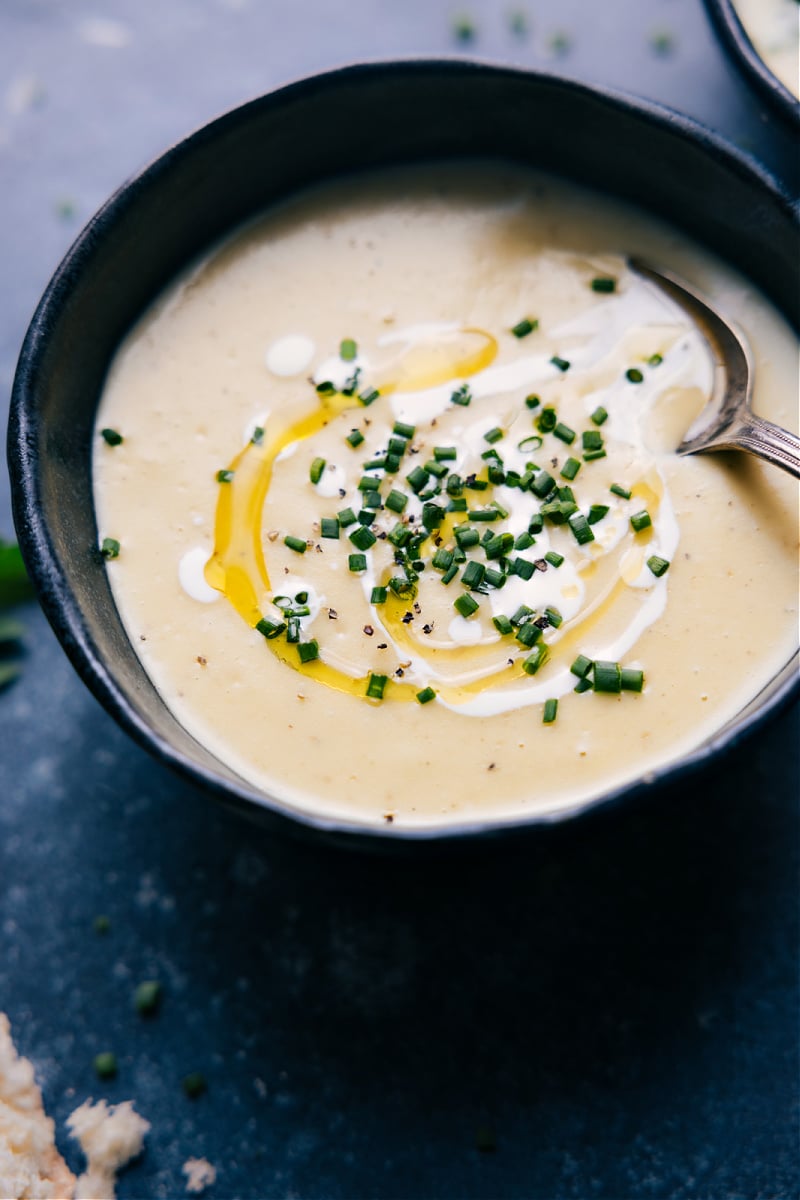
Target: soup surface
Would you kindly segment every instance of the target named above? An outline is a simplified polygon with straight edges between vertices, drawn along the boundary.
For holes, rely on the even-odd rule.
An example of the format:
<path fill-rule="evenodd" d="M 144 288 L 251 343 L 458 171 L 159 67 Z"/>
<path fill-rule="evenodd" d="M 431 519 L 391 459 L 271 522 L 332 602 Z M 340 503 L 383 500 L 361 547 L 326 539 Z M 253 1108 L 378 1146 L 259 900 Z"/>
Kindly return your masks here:
<path fill-rule="evenodd" d="M 754 48 L 770 70 L 795 97 L 800 96 L 800 5 L 797 0 L 735 0 L 735 8 L 742 25 Z"/>
<path fill-rule="evenodd" d="M 114 359 L 99 410 L 94 468 L 96 508 L 113 591 L 131 640 L 164 700 L 187 730 L 246 780 L 290 808 L 360 823 L 419 826 L 556 811 L 649 772 L 712 735 L 757 693 L 793 654 L 797 643 L 796 486 L 780 472 L 744 455 L 681 458 L 673 450 L 710 395 L 714 366 L 705 343 L 684 313 L 627 265 L 634 253 L 690 280 L 745 329 L 756 363 L 755 410 L 786 426 L 796 424 L 797 357 L 792 331 L 754 288 L 671 230 L 606 199 L 538 175 L 488 163 L 392 171 L 310 191 L 242 230 L 177 281 L 131 332 Z"/>

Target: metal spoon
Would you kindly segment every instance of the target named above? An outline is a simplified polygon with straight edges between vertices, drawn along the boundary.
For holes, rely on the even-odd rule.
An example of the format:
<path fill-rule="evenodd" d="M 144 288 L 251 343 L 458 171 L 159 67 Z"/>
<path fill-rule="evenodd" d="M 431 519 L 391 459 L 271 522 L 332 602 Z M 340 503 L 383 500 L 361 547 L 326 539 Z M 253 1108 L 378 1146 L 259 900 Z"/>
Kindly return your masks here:
<path fill-rule="evenodd" d="M 800 478 L 800 438 L 778 426 L 754 414 L 751 409 L 752 369 L 749 352 L 742 336 L 685 283 L 667 272 L 657 271 L 637 258 L 631 258 L 628 265 L 634 272 L 651 282 L 677 302 L 693 319 L 709 345 L 715 360 L 714 383 L 711 396 L 702 414 L 692 425 L 677 449 L 678 455 L 735 449 L 747 451 L 781 467 Z"/>

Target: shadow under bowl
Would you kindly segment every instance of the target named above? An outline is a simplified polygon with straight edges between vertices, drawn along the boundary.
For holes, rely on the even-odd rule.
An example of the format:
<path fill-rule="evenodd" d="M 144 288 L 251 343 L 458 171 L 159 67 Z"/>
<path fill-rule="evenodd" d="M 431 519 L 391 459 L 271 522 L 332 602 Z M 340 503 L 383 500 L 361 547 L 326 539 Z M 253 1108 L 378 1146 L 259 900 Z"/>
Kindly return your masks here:
<path fill-rule="evenodd" d="M 305 79 L 229 112 L 178 143 L 116 192 L 80 234 L 47 288 L 26 335 L 14 384 L 8 446 L 15 522 L 22 551 L 50 622 L 80 676 L 122 727 L 160 760 L 270 826 L 370 848 L 518 834 L 638 795 L 710 760 L 781 707 L 796 689 L 796 670 L 791 662 L 737 718 L 689 755 L 640 780 L 596 795 L 572 810 L 538 814 L 510 824 L 491 820 L 417 830 L 381 829 L 297 813 L 250 786 L 191 737 L 166 707 L 140 663 L 121 623 L 98 552 L 91 466 L 94 418 L 109 364 L 121 339 L 166 284 L 193 259 L 247 219 L 299 189 L 350 170 L 429 160 L 490 156 L 543 169 L 638 204 L 714 250 L 758 284 L 796 327 L 800 322 L 796 266 L 800 258 L 800 238 L 790 199 L 756 165 L 697 125 L 663 108 L 556 77 L 454 60 L 364 64 Z"/>

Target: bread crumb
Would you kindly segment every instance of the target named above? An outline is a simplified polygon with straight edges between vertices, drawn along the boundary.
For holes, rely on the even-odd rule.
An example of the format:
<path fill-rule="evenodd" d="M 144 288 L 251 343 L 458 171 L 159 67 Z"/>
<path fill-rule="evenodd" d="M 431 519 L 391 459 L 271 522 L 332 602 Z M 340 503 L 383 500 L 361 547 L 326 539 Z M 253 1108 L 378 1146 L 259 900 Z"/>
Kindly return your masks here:
<path fill-rule="evenodd" d="M 182 1169 L 187 1178 L 186 1187 L 186 1192 L 197 1194 L 213 1184 L 216 1180 L 216 1168 L 204 1158 L 190 1158 L 183 1164 Z"/>
<path fill-rule="evenodd" d="M 136 1112 L 131 1101 L 110 1106 L 102 1099 L 95 1105 L 90 1098 L 71 1114 L 66 1121 L 72 1136 L 78 1141 L 87 1159 L 87 1169 L 78 1179 L 75 1187 L 74 1200 L 115 1200 L 115 1174 L 142 1151 L 144 1138 L 150 1127 L 149 1123 Z"/>
<path fill-rule="evenodd" d="M 54 1121 L 45 1115 L 40 1089 L 35 1083 L 33 1067 L 28 1060 L 18 1055 L 11 1038 L 9 1019 L 0 1012 L 0 1196 L 13 1200 L 62 1200 L 73 1195 L 75 1178 L 56 1148 Z"/>

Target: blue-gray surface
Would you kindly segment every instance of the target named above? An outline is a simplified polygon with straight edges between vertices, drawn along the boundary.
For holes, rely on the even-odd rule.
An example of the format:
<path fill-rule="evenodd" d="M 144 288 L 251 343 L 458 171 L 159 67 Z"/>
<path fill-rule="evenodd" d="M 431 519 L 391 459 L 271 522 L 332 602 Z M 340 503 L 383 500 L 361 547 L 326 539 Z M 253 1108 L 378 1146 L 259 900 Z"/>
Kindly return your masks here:
<path fill-rule="evenodd" d="M 133 1098 L 153 1125 L 144 1158 L 120 1180 L 121 1198 L 184 1195 L 183 1160 L 205 1154 L 220 1172 L 208 1197 L 671 1197 L 795 1197 L 798 1193 L 797 718 L 792 711 L 730 755 L 725 765 L 632 808 L 524 844 L 439 860 L 376 861 L 269 839 L 156 766 L 120 732 L 79 683 L 36 609 L 30 608 L 24 678 L 0 696 L 0 1007 L 9 1013 L 19 1045 L 33 1060 L 69 1162 L 79 1162 L 63 1135 L 63 1118 L 84 1097 Z M 369 0 L 173 0 L 155 6 L 119 0 L 76 6 L 48 0 L 5 0 L 0 8 L 0 391 L 6 404 L 16 356 L 34 302 L 78 227 L 121 180 L 181 134 L 228 106 L 305 72 L 368 56 L 457 51 L 453 10 L 470 12 L 477 30 L 470 49 L 484 57 L 553 68 L 659 99 L 706 121 L 786 177 L 791 168 L 791 137 L 743 84 L 716 45 L 699 0 L 542 0 L 529 4 Z M 165 985 L 163 1010 L 148 1022 L 132 1011 L 134 984 L 155 976 Z M 94 1053 L 108 1047 L 119 1055 L 119 1079 L 102 1085 L 91 1070 Z M 208 1078 L 208 1093 L 190 1102 L 179 1081 L 197 1069 Z M 0 533 L 10 534 L 8 484 L 0 486 Z M 528 30 L 512 33 L 508 7 L 528 12 Z M 495 1153 L 475 1148 L 479 1130 L 494 1131 Z M 99 912 L 111 918 L 106 937 L 92 932 Z"/>

